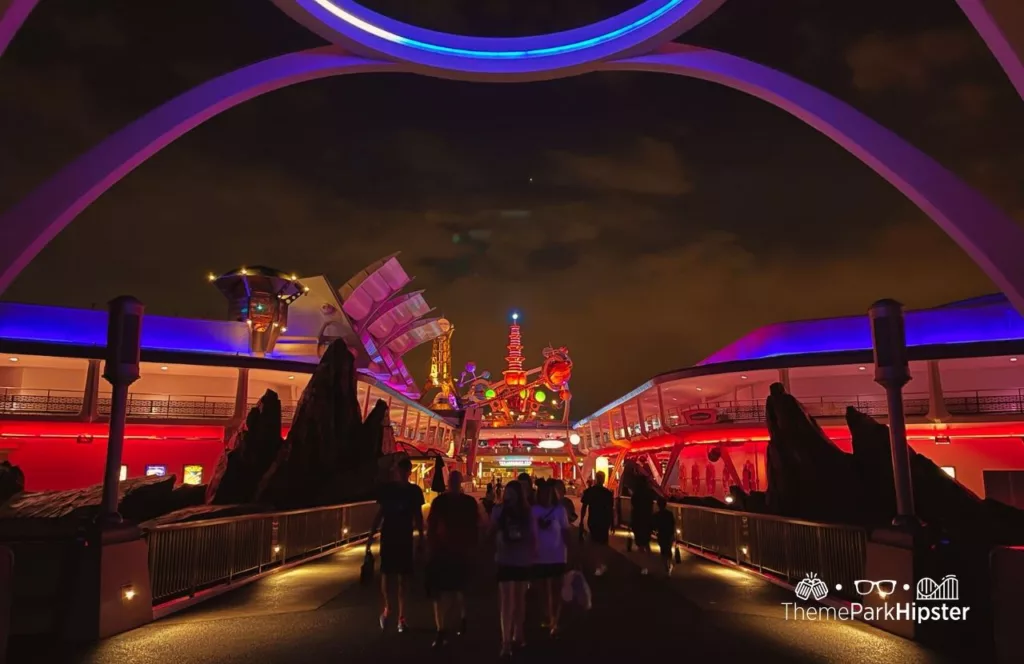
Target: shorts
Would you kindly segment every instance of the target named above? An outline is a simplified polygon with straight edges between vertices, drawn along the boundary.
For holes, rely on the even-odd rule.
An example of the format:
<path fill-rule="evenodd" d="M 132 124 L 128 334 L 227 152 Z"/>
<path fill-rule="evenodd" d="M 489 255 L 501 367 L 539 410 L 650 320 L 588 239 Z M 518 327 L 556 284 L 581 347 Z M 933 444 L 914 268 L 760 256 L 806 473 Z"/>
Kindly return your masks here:
<path fill-rule="evenodd" d="M 566 571 L 566 563 L 552 563 L 550 564 L 537 564 L 533 566 L 533 578 L 539 580 L 557 578 L 562 578 Z"/>
<path fill-rule="evenodd" d="M 609 532 L 610 528 L 607 526 L 600 527 L 590 526 L 590 539 L 593 543 L 598 544 L 607 545 L 609 542 Z"/>
<path fill-rule="evenodd" d="M 533 566 L 512 566 L 499 564 L 497 570 L 497 578 L 498 582 L 525 582 L 530 581 L 533 577 Z"/>
<path fill-rule="evenodd" d="M 441 593 L 452 592 L 462 592 L 466 589 L 470 575 L 470 566 L 467 560 L 447 556 L 433 559 L 428 562 L 425 571 L 427 590 L 429 596 L 434 597 Z"/>
<path fill-rule="evenodd" d="M 415 562 L 412 541 L 395 544 L 391 542 L 382 542 L 380 550 L 380 570 L 382 574 L 393 575 L 412 575 L 415 571 Z"/>

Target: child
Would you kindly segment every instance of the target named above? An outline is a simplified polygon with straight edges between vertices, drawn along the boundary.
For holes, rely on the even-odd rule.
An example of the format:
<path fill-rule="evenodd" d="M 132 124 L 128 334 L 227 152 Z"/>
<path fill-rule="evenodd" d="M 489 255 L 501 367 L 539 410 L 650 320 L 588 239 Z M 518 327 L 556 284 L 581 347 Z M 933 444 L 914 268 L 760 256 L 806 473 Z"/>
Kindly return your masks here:
<path fill-rule="evenodd" d="M 671 574 L 673 567 L 673 561 L 672 557 L 676 531 L 674 515 L 667 507 L 667 500 L 663 497 L 659 497 L 657 501 L 658 511 L 654 516 L 654 523 L 661 556 L 668 574 Z"/>

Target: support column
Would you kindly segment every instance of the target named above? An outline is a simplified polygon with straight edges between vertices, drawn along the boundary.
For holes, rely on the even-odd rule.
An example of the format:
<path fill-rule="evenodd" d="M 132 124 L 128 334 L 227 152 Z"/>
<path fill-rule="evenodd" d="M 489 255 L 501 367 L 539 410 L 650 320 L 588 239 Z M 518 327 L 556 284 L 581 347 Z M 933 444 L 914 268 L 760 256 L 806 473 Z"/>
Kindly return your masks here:
<path fill-rule="evenodd" d="M 667 493 L 670 486 L 670 481 L 676 471 L 683 446 L 683 442 L 678 442 L 673 445 L 668 462 L 665 475 L 661 484 L 661 489 L 663 494 Z M 682 482 L 680 477 L 680 485 L 681 489 Z"/>
<path fill-rule="evenodd" d="M 952 418 L 946 407 L 941 383 L 940 364 L 938 360 L 931 360 L 927 362 L 928 381 L 929 408 L 927 417 L 930 421 L 937 422 L 944 422 Z"/>
<path fill-rule="evenodd" d="M 658 402 L 658 412 L 660 429 L 665 432 L 669 431 L 665 412 L 663 391 L 660 384 L 656 386 L 656 390 Z"/>
<path fill-rule="evenodd" d="M 875 381 L 886 389 L 890 441 L 897 509 L 897 515 L 893 525 L 900 527 L 912 527 L 917 523 L 910 469 L 909 447 L 907 440 L 902 390 L 911 378 L 906 347 L 903 306 L 894 300 L 886 299 L 875 303 L 868 312 L 871 324 L 875 367 Z"/>
<path fill-rule="evenodd" d="M 80 416 L 85 422 L 93 422 L 97 420 L 99 416 L 99 389 L 101 373 L 101 361 L 96 359 L 89 360 L 85 385 L 82 408 Z"/>
<path fill-rule="evenodd" d="M 240 423 L 244 422 L 247 415 L 248 407 L 248 394 L 249 372 L 249 368 L 239 368 L 236 383 L 236 391 L 234 411 L 232 418 L 233 423 Z"/>
<path fill-rule="evenodd" d="M 611 410 L 609 410 L 607 414 L 608 423 L 609 429 L 609 441 L 613 444 L 617 440 L 616 435 L 614 424 L 614 418 Z"/>
<path fill-rule="evenodd" d="M 368 415 L 370 398 L 372 387 L 368 382 L 366 385 L 366 396 L 362 408 L 362 420 L 365 421 Z"/>
<path fill-rule="evenodd" d="M 407 434 L 407 428 L 406 428 L 408 416 L 410 408 L 408 404 L 403 404 L 404 410 L 402 419 L 401 424 L 400 434 L 402 438 L 408 440 L 409 436 Z"/>
<path fill-rule="evenodd" d="M 413 433 L 412 440 L 417 443 L 419 442 L 419 426 L 422 413 L 421 411 L 417 410 L 415 423 Z"/>
<path fill-rule="evenodd" d="M 630 440 L 632 436 L 624 407 L 624 403 L 619 406 L 619 412 L 623 425 L 623 430 L 625 439 Z"/>
<path fill-rule="evenodd" d="M 790 371 L 787 367 L 783 369 L 779 369 L 779 377 L 778 382 L 782 383 L 786 392 L 791 394 L 790 381 Z"/>
<path fill-rule="evenodd" d="M 641 396 L 637 396 L 636 401 L 641 436 L 647 436 L 647 427 L 643 408 L 642 403 Z"/>

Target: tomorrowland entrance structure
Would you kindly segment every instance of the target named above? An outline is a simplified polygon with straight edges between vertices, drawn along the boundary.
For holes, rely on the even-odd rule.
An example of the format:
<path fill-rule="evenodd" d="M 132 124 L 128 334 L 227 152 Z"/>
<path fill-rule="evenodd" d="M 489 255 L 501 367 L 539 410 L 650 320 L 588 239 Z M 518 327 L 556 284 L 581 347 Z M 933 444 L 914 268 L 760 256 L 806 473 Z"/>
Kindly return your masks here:
<path fill-rule="evenodd" d="M 112 185 L 159 150 L 204 121 L 251 98 L 296 83 L 345 74 L 399 72 L 478 82 L 520 82 L 554 79 L 601 71 L 660 72 L 711 81 L 754 95 L 794 115 L 838 143 L 904 193 L 963 248 L 1019 310 L 1024 312 L 1024 264 L 1018 257 L 1024 242 L 1024 230 L 1001 210 L 925 154 L 848 105 L 796 79 L 753 62 L 721 52 L 674 42 L 720 7 L 726 0 L 648 0 L 617 16 L 578 29 L 524 38 L 479 38 L 433 32 L 383 17 L 350 0 L 273 0 L 284 12 L 330 42 L 329 46 L 279 56 L 213 79 L 170 101 L 95 146 L 0 217 L 0 294 L 55 235 Z M 1014 0 L 957 0 L 1020 92 L 1024 93 L 1023 39 Z M 0 53 L 4 49 L 38 0 L 0 0 Z"/>

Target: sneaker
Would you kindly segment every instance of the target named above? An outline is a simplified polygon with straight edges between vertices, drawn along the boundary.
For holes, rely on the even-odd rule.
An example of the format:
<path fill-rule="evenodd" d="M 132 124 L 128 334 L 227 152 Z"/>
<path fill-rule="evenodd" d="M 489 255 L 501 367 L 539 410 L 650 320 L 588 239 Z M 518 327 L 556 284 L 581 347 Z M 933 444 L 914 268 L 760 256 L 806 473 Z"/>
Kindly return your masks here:
<path fill-rule="evenodd" d="M 446 635 L 444 631 L 438 631 L 434 640 L 432 644 L 432 648 L 439 649 L 447 645 L 447 639 Z"/>
<path fill-rule="evenodd" d="M 645 576 L 649 574 L 649 571 L 647 567 L 643 567 L 640 573 Z"/>
<path fill-rule="evenodd" d="M 387 621 L 388 617 L 386 612 L 379 615 L 379 624 L 382 631 L 386 629 Z"/>
<path fill-rule="evenodd" d="M 404 617 L 400 617 L 398 623 L 397 628 L 399 633 L 403 633 L 408 630 L 408 626 L 406 621 Z"/>
<path fill-rule="evenodd" d="M 459 627 L 457 631 L 457 635 L 461 636 L 466 634 L 467 628 L 467 621 L 466 617 L 462 617 L 460 621 Z"/>
<path fill-rule="evenodd" d="M 602 564 L 598 566 L 595 570 L 595 576 L 603 576 L 607 570 L 607 566 Z"/>

